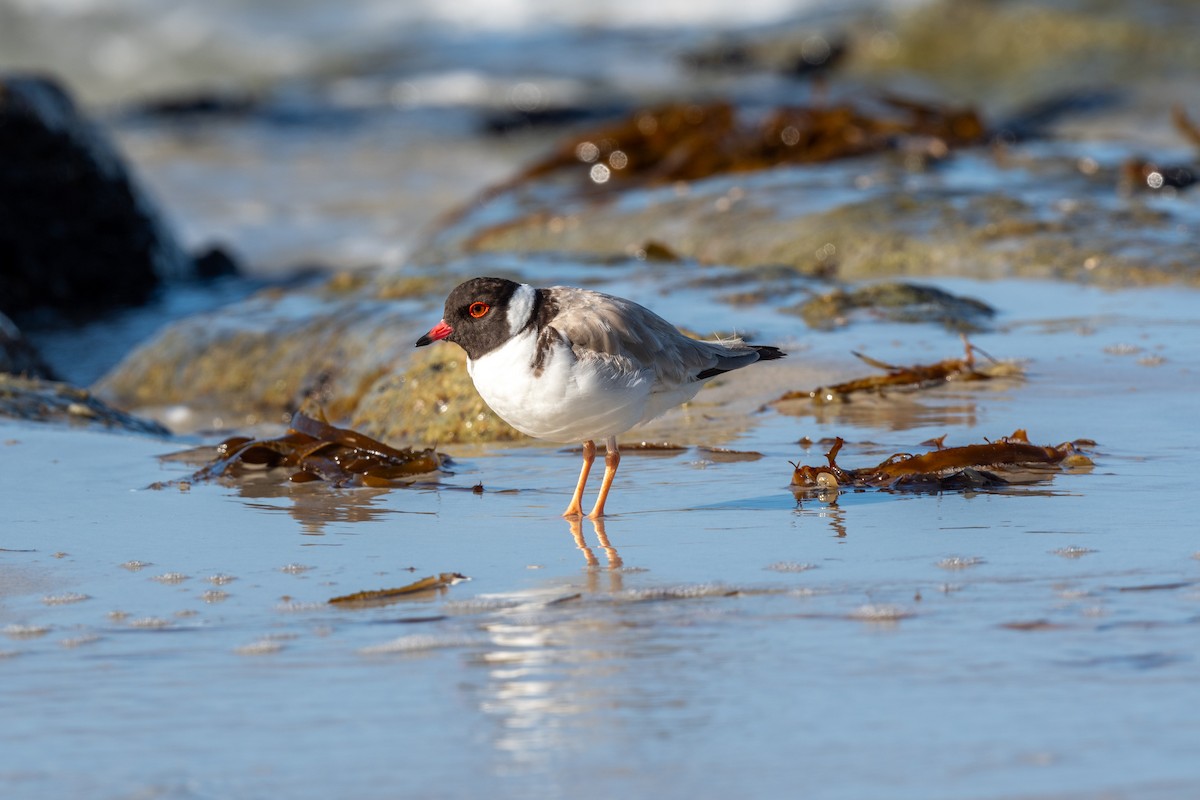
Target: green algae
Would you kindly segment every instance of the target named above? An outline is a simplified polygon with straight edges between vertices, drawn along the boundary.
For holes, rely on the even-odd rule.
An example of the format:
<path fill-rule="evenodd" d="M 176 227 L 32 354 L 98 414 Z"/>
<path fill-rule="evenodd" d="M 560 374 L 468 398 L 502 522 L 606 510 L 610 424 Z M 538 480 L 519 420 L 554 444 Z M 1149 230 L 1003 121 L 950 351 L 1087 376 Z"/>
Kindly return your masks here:
<path fill-rule="evenodd" d="M 985 97 L 991 105 L 1016 106 L 1075 89 L 1118 85 L 1200 67 L 1200 45 L 1193 34 L 1190 13 L 1182 3 L 1175 12 L 1169 3 L 1157 3 L 1152 14 L 1135 14 L 1098 1 L 1051 6 L 1028 3 L 997 3 L 984 0 L 941 0 L 904 9 L 878 27 L 865 26 L 855 31 L 846 61 L 848 73 L 869 79 L 886 79 L 900 72 L 915 74 L 952 96 L 977 100 Z"/>

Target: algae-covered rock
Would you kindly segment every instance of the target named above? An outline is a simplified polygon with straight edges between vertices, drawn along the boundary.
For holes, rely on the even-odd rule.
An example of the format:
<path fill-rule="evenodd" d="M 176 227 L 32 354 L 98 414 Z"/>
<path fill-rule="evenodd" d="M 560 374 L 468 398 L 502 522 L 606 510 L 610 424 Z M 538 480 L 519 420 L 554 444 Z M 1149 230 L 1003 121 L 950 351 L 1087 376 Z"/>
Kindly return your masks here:
<path fill-rule="evenodd" d="M 377 438 L 393 441 L 435 444 L 511 441 L 526 438 L 493 413 L 478 394 L 466 370 L 465 355 L 457 346 L 438 344 L 413 353 L 405 372 L 386 375 L 377 381 L 363 396 L 353 414 L 350 426 Z"/>
<path fill-rule="evenodd" d="M 914 173 L 884 164 L 834 165 L 763 172 L 730 179 L 702 181 L 672 190 L 633 190 L 626 203 L 559 203 L 554 209 L 523 206 L 520 216 L 496 223 L 493 208 L 476 212 L 490 224 L 472 224 L 470 217 L 441 236 L 432 258 L 459 251 L 575 254 L 586 259 L 625 258 L 650 239 L 659 242 L 681 257 L 703 263 L 757 268 L 766 265 L 787 265 L 800 273 L 849 280 L 928 275 L 986 278 L 1012 277 L 1057 278 L 1117 286 L 1179 282 L 1200 286 L 1200 262 L 1195 261 L 1185 230 L 1168 210 L 1118 196 L 1116 171 L 1085 174 L 1063 158 L 996 165 L 985 152 L 956 156 L 954 187 L 948 190 L 937 169 Z M 998 170 L 1004 170 L 1004 189 L 996 189 Z"/>
<path fill-rule="evenodd" d="M 263 423 L 285 423 L 298 408 L 393 443 L 477 442 L 515 439 L 521 436 L 489 411 L 472 386 L 460 348 L 446 344 L 416 351 L 414 343 L 436 317 L 446 285 L 456 278 L 361 274 L 337 275 L 318 288 L 269 291 L 230 307 L 177 322 L 134 351 L 96 385 L 97 393 L 118 405 L 160 416 L 179 406 L 192 412 L 186 427 L 241 427 Z M 413 301 L 413 292 L 432 293 L 427 301 Z M 172 413 L 172 422 L 186 416 Z"/>
<path fill-rule="evenodd" d="M 318 405 L 331 420 L 345 420 L 357 406 L 360 398 L 380 377 L 401 365 L 422 329 L 400 304 L 377 300 L 359 292 L 344 296 L 316 291 L 294 291 L 290 293 L 267 292 L 235 306 L 176 322 L 130 354 L 96 385 L 97 392 L 121 407 L 143 409 L 179 405 L 222 419 L 223 425 L 283 421 L 303 404 Z"/>
<path fill-rule="evenodd" d="M 957 98 L 987 99 L 990 105 L 1011 107 L 1082 88 L 1123 86 L 1200 67 L 1200 43 L 1194 35 L 1196 20 L 1194 4 L 1160 2 L 1134 7 L 1097 0 L 1066 3 L 1000 3 L 989 0 L 939 0 L 902 6 L 882 28 L 859 30 L 848 50 L 847 69 L 853 74 L 884 80 L 900 73 L 918 74 L 926 82 Z"/>

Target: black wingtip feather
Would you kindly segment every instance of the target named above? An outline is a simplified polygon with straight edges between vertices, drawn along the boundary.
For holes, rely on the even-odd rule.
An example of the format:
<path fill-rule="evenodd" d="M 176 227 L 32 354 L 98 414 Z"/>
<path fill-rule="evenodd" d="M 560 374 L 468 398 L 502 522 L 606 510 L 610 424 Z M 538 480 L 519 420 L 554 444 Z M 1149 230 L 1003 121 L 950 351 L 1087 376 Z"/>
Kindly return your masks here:
<path fill-rule="evenodd" d="M 772 346 L 750 345 L 758 354 L 758 360 L 773 360 L 782 358 L 787 355 L 778 348 Z M 706 380 L 716 376 L 730 371 L 730 370 L 718 368 L 712 368 L 701 371 L 696 377 L 696 380 Z"/>
<path fill-rule="evenodd" d="M 773 346 L 753 345 L 750 346 L 759 353 L 759 360 L 773 360 L 785 357 L 787 354 L 782 351 L 778 348 Z"/>

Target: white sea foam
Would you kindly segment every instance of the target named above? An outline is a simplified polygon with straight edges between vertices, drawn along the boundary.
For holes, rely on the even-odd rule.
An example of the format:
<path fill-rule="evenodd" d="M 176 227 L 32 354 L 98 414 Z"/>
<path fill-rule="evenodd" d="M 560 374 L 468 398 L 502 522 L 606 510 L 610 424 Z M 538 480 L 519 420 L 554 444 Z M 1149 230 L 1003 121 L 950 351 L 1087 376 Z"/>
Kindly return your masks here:
<path fill-rule="evenodd" d="M 37 68 L 59 74 L 91 101 L 106 102 L 140 96 L 219 87 L 260 86 L 272 80 L 291 79 L 370 53 L 388 53 L 443 41 L 449 45 L 464 37 L 523 36 L 540 32 L 585 28 L 589 30 L 742 28 L 769 24 L 810 11 L 843 7 L 826 0 L 669 0 L 652 4 L 633 0 L 597 0 L 587 3 L 563 3 L 556 0 L 464 0 L 452 3 L 435 0 L 365 0 L 351 4 L 328 0 L 297 3 L 286 0 L 183 0 L 167 3 L 156 0 L 12 0 L 0 6 L 0 68 Z M 472 48 L 460 48 L 469 57 Z"/>

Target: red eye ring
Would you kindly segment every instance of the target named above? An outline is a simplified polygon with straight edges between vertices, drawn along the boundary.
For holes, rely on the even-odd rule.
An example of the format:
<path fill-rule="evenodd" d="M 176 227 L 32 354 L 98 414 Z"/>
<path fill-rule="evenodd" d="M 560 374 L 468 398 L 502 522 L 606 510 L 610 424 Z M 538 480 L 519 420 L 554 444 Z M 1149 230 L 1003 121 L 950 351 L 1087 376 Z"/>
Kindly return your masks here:
<path fill-rule="evenodd" d="M 483 302 L 477 301 L 468 306 L 468 313 L 474 318 L 480 318 L 487 314 L 491 306 Z"/>

